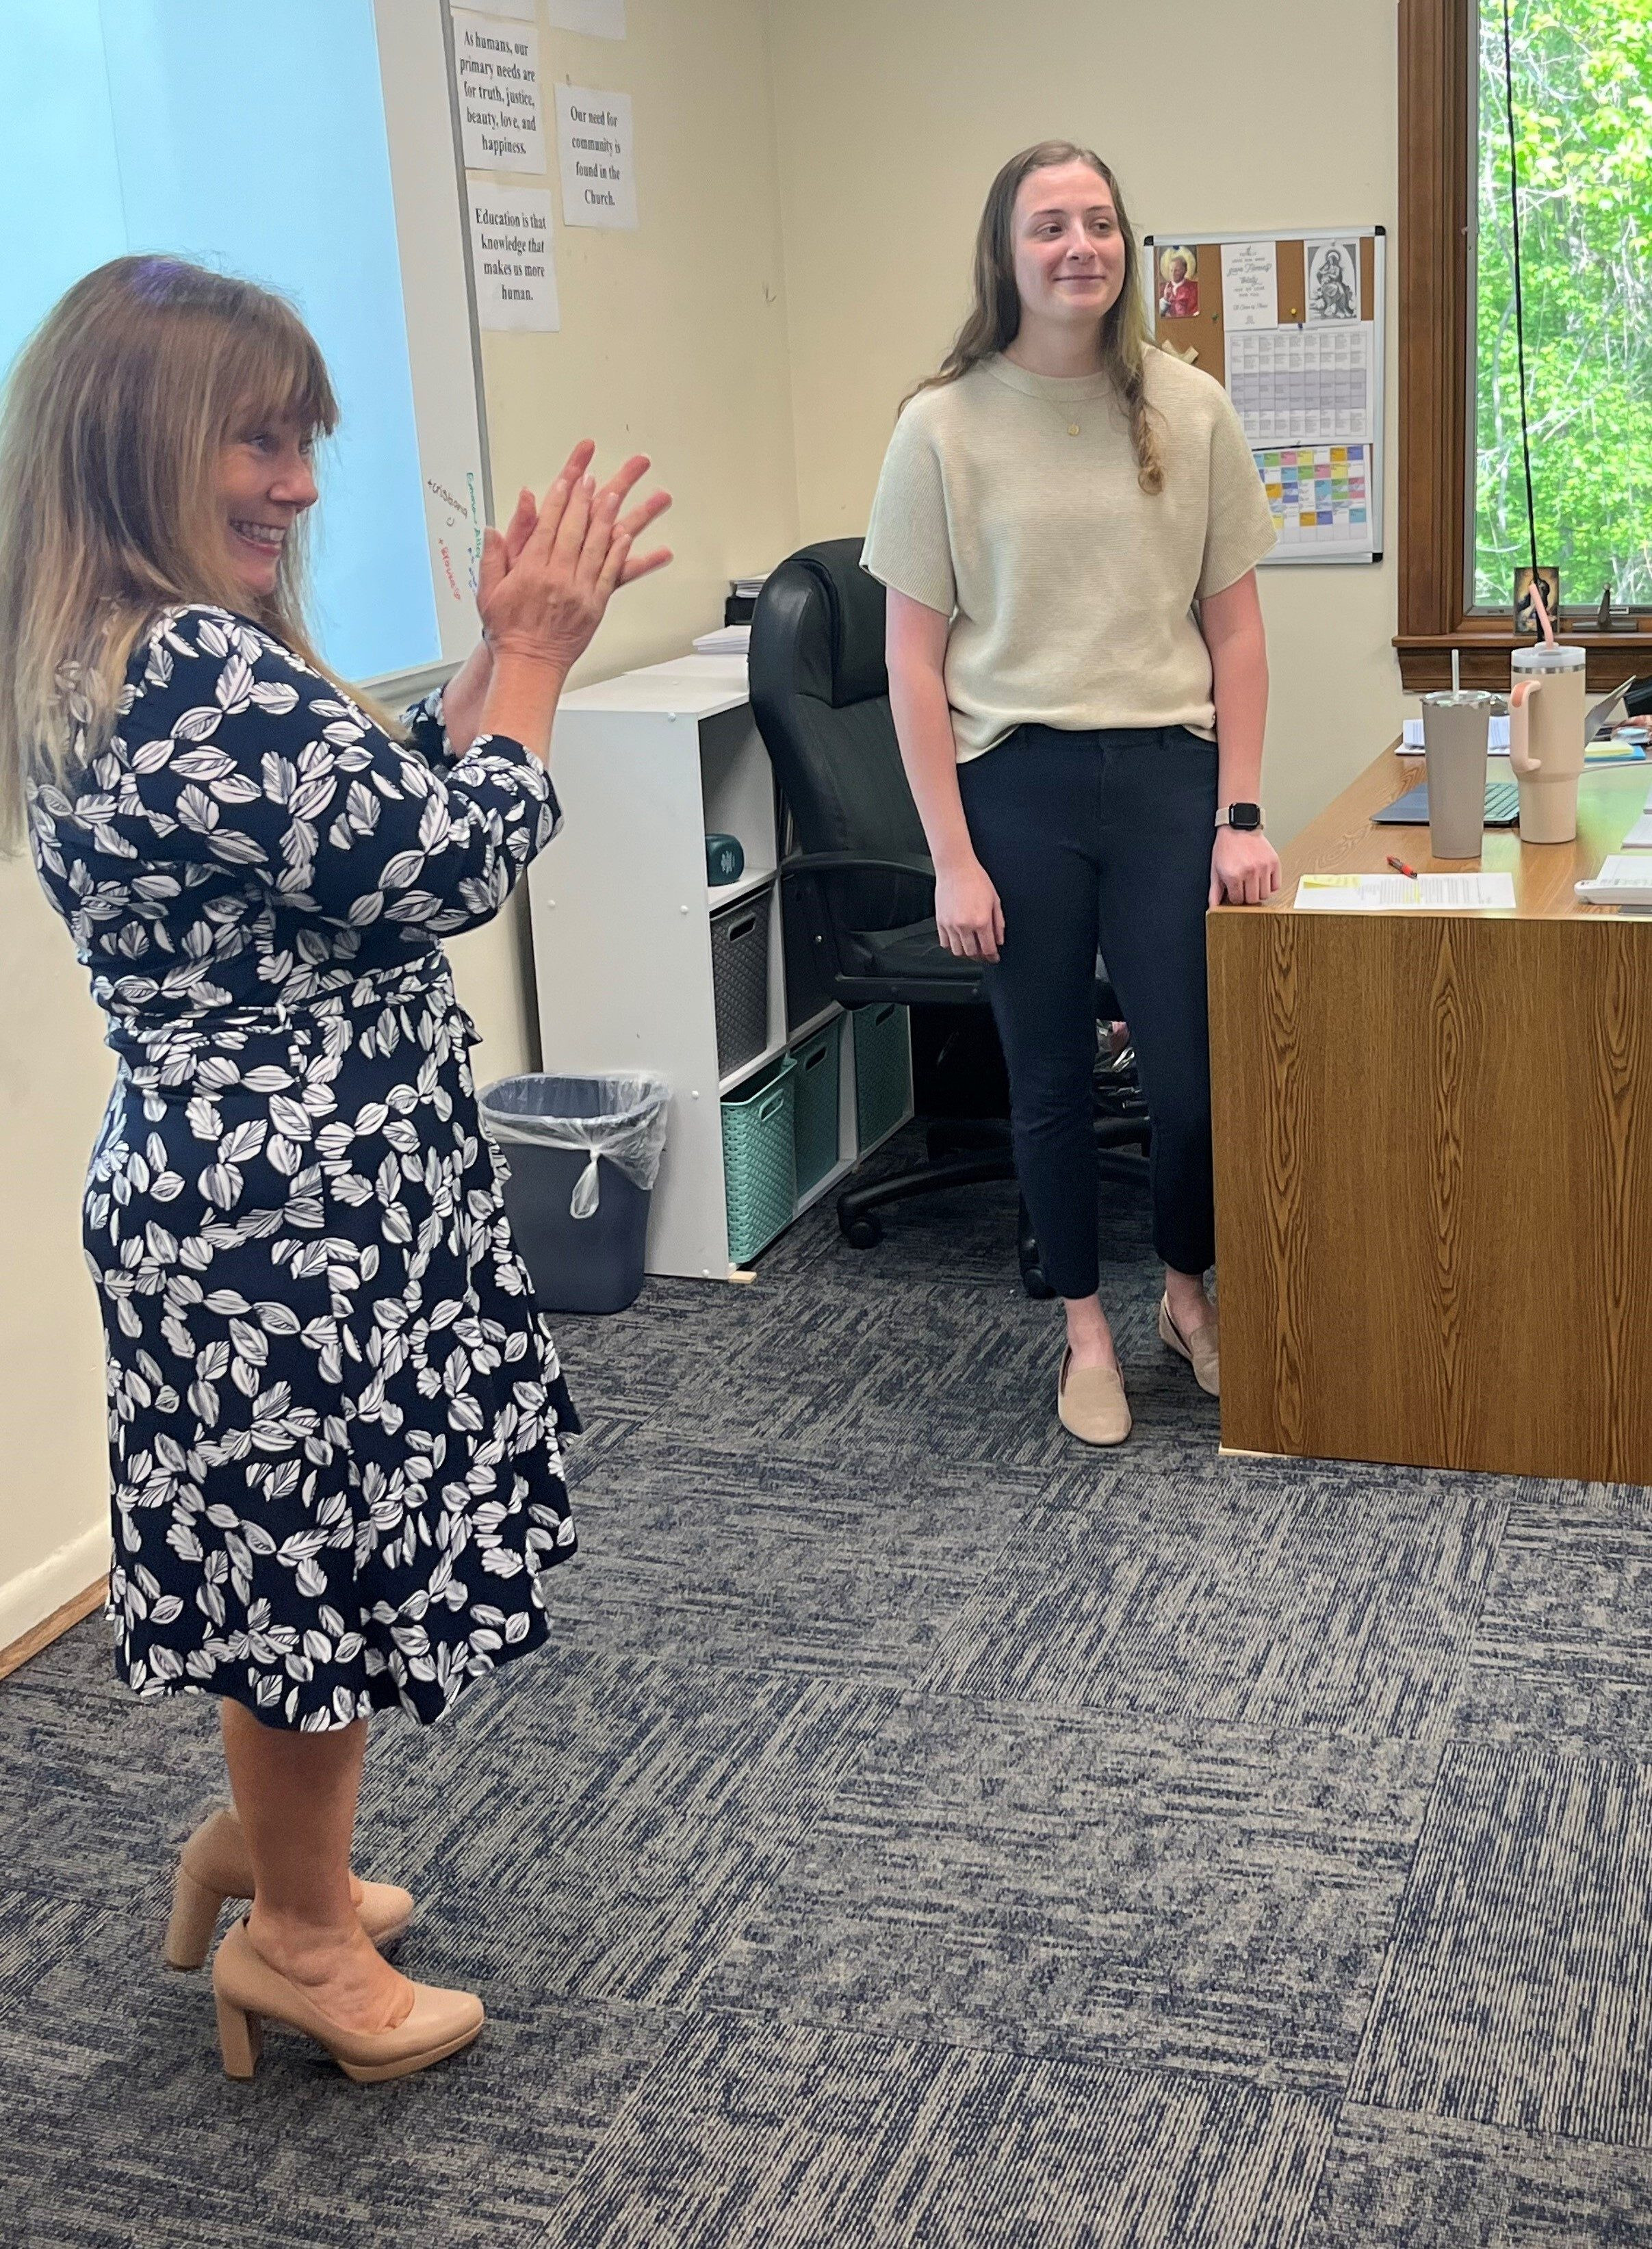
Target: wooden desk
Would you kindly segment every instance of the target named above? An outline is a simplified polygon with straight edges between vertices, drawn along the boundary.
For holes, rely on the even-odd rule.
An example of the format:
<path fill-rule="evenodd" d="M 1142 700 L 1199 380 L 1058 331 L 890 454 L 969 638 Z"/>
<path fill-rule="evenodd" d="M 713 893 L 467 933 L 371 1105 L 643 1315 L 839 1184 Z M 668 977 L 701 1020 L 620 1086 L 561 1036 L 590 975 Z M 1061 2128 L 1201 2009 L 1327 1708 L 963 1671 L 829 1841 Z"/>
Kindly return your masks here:
<path fill-rule="evenodd" d="M 1284 853 L 1281 896 L 1267 908 L 1217 909 L 1208 920 L 1225 1445 L 1231 1449 L 1652 1483 L 1652 925 L 1576 901 L 1571 890 L 1618 846 L 1647 799 L 1652 764 L 1585 773 L 1574 845 L 1522 847 L 1514 831 L 1487 831 L 1482 865 L 1513 874 L 1514 912 L 1339 914 L 1291 910 L 1300 873 L 1381 870 L 1390 850 L 1421 870 L 1463 866 L 1429 858 L 1427 828 L 1371 828 L 1370 815 L 1422 778 L 1421 760 L 1386 752 Z"/>

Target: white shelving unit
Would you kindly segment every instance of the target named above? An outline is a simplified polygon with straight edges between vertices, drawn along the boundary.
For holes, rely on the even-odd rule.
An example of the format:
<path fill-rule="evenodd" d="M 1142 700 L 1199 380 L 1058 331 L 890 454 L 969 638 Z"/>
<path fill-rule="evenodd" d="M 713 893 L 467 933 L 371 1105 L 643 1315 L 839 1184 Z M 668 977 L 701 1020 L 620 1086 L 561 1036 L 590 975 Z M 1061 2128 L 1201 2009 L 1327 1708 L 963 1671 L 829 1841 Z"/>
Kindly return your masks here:
<path fill-rule="evenodd" d="M 717 1279 L 733 1277 L 729 1255 L 719 1102 L 831 1020 L 840 1024 L 838 1163 L 799 1200 L 800 1212 L 835 1188 L 869 1150 L 859 1147 L 852 1020 L 836 1007 L 788 1028 L 773 772 L 748 705 L 744 659 L 692 657 L 669 662 L 574 691 L 563 699 L 555 725 L 552 770 L 568 824 L 529 873 L 529 893 L 544 1068 L 576 1074 L 647 1071 L 663 1075 L 673 1088 L 665 1154 L 653 1197 L 647 1261 L 650 1272 Z M 769 885 L 767 1038 L 762 1053 L 719 1079 L 712 980 L 711 915 Z M 713 890 L 706 884 L 705 836 L 718 830 L 739 837 L 747 868 L 738 883 Z"/>

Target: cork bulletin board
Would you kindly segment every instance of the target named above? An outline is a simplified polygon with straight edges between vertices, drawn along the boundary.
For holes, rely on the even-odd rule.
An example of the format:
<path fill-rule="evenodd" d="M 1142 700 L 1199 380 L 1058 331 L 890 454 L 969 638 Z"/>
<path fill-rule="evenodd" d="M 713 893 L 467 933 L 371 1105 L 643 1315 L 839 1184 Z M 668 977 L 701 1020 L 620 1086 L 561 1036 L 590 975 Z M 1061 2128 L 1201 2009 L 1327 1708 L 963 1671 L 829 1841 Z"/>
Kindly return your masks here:
<path fill-rule="evenodd" d="M 1224 383 L 1241 418 L 1270 500 L 1280 540 L 1268 563 L 1371 562 L 1381 560 L 1386 239 L 1381 227 L 1326 230 L 1298 235 L 1244 234 L 1205 239 L 1160 233 L 1143 238 L 1143 260 L 1158 342 Z"/>

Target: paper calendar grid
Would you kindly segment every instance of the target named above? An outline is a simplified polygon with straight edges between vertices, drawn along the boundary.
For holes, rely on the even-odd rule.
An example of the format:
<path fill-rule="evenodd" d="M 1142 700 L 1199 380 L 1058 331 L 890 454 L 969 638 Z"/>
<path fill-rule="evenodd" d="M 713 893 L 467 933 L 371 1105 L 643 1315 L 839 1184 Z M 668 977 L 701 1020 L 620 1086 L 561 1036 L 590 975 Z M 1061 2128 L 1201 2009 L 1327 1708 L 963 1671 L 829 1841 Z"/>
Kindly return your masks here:
<path fill-rule="evenodd" d="M 1360 551 L 1372 546 L 1369 490 L 1373 449 L 1361 444 L 1267 448 L 1253 451 L 1283 549 L 1332 547 Z"/>
<path fill-rule="evenodd" d="M 1369 441 L 1372 436 L 1371 362 L 1373 330 L 1368 323 L 1344 327 L 1287 327 L 1234 332 L 1227 339 L 1228 389 L 1251 444 Z"/>

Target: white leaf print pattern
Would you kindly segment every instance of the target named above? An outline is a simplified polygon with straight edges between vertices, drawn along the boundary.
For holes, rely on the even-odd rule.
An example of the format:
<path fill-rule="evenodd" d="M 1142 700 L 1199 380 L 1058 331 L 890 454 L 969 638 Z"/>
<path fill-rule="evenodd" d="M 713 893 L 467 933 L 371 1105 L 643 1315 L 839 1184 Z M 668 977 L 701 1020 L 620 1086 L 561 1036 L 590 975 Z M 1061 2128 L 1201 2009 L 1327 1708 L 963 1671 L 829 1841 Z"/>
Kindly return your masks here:
<path fill-rule="evenodd" d="M 517 745 L 488 738 L 456 758 L 429 706 L 396 743 L 292 652 L 230 612 L 191 608 L 163 615 L 132 659 L 113 740 L 59 787 L 36 788 L 29 806 L 36 869 L 86 962 L 120 1067 L 86 1182 L 85 1242 L 105 1312 L 116 1545 L 110 1593 L 121 1672 L 138 1694 L 225 1693 L 279 1725 L 324 1730 L 394 1705 L 428 1723 L 478 1679 L 545 1637 L 538 1573 L 575 1550 L 557 1434 L 577 1424 L 501 1209 L 498 1170 L 476 1116 L 468 1042 L 439 939 L 487 918 L 555 829 L 557 814 L 544 770 Z"/>

